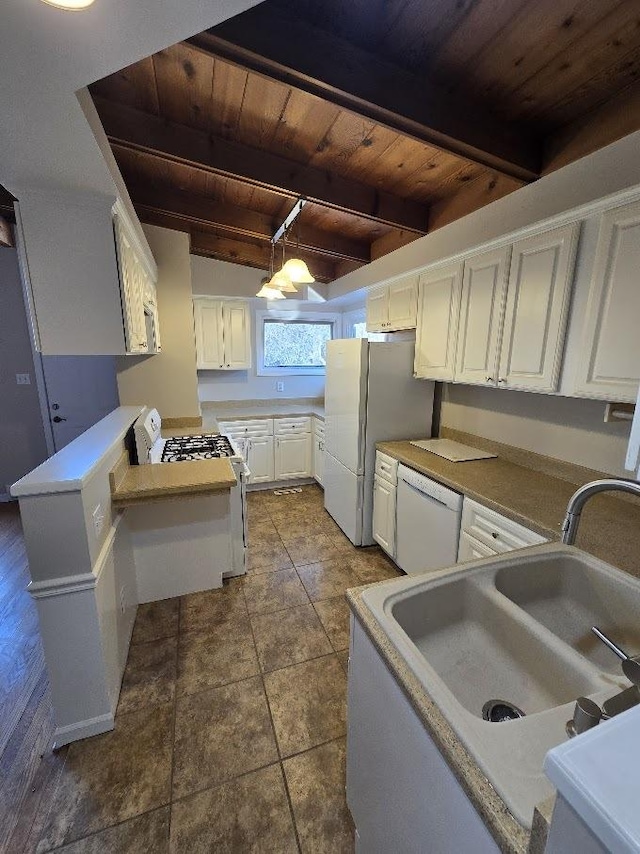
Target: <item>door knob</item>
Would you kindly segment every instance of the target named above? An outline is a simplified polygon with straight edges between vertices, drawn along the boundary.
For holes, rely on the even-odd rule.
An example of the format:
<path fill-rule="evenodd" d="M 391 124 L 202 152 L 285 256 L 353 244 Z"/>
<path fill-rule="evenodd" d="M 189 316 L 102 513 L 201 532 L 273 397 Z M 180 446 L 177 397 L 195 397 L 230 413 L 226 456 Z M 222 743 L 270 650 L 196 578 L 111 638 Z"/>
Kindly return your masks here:
<path fill-rule="evenodd" d="M 55 423 L 59 423 L 67 420 L 67 419 L 57 415 L 53 417 L 52 420 Z"/>

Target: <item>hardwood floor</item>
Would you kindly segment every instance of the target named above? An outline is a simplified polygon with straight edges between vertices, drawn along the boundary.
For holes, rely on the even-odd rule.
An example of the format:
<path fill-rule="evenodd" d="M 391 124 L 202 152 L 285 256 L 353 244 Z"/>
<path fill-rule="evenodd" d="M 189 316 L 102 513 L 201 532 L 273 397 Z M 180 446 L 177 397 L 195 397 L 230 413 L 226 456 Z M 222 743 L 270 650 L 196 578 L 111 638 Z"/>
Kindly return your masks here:
<path fill-rule="evenodd" d="M 51 749 L 53 722 L 50 696 L 39 633 L 37 610 L 26 589 L 29 580 L 28 567 L 18 508 L 16 504 L 0 504 L 0 852 L 33 852 L 41 833 L 35 826 L 41 807 L 49 803 L 57 771 L 64 762 L 65 751 L 54 753 Z"/>

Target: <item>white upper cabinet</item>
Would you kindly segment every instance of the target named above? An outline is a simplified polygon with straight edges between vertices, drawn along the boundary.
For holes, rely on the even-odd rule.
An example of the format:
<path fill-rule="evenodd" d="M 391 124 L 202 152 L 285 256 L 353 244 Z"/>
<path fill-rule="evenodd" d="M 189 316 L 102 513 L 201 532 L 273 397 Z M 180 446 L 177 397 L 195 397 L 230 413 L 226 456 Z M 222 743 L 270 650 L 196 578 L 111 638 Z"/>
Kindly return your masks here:
<path fill-rule="evenodd" d="M 132 354 L 156 352 L 156 340 L 149 342 L 145 317 L 145 304 L 152 306 L 154 311 L 154 324 L 157 330 L 156 288 L 154 282 L 139 256 L 132 239 L 121 217 L 117 215 L 113 217 L 120 281 L 126 352 Z"/>
<path fill-rule="evenodd" d="M 389 332 L 415 328 L 416 324 L 418 284 L 418 275 L 411 275 L 369 292 L 367 298 L 367 332 Z"/>
<path fill-rule="evenodd" d="M 197 368 L 204 370 L 239 370 L 248 369 L 251 364 L 250 318 L 248 303 L 238 300 L 220 300 L 207 297 L 194 297 L 193 304 L 197 359 Z"/>
<path fill-rule="evenodd" d="M 464 267 L 454 380 L 463 383 L 493 385 L 497 384 L 497 375 L 501 325 L 507 280 L 507 272 L 511 248 L 496 249 L 466 260 Z"/>
<path fill-rule="evenodd" d="M 415 377 L 444 381 L 450 381 L 454 379 L 455 360 L 462 278 L 462 264 L 458 263 L 444 268 L 423 273 L 420 278 L 414 370 Z"/>
<path fill-rule="evenodd" d="M 579 230 L 579 224 L 573 224 L 538 235 L 526 238 L 514 244 L 512 251 L 501 346 L 498 382 L 502 387 L 554 393 L 558 387 Z"/>
<path fill-rule="evenodd" d="M 581 357 L 573 393 L 581 396 L 619 401 L 635 402 L 640 378 L 640 336 L 638 328 L 640 313 L 640 201 L 607 212 L 603 215 L 581 344 Z"/>

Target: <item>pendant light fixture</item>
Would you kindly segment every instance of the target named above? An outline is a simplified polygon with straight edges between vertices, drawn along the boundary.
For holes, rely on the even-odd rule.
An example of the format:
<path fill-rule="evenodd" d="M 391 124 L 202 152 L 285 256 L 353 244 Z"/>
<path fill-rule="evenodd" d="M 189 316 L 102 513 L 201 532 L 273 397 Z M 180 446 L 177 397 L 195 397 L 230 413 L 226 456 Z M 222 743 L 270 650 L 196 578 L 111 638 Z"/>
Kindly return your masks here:
<path fill-rule="evenodd" d="M 305 262 L 299 258 L 291 258 L 283 264 L 282 272 L 287 274 L 292 282 L 304 284 L 316 282 L 314 278 L 311 274 Z M 299 253 L 300 236 L 299 233 L 299 219 L 297 225 L 297 252 Z M 283 261 L 284 259 L 284 250 L 283 252 Z"/>
<path fill-rule="evenodd" d="M 80 11 L 87 8 L 93 4 L 94 0 L 42 0 L 48 5 L 68 11 Z"/>
<path fill-rule="evenodd" d="M 268 286 L 275 288 L 283 292 L 292 293 L 297 293 L 297 289 L 294 285 L 290 277 L 284 269 L 286 236 L 286 231 L 283 235 L 282 257 L 283 265 L 282 269 L 274 274 L 271 279 Z M 274 247 L 272 242 L 272 259 L 274 252 Z M 273 268 L 273 261 L 272 263 L 272 270 Z"/>
<path fill-rule="evenodd" d="M 263 278 L 261 283 L 261 287 L 255 296 L 262 298 L 273 300 L 285 299 L 282 289 L 277 287 L 272 284 L 275 277 L 273 274 L 274 260 L 274 246 L 272 242 L 271 247 L 271 253 L 269 275 Z"/>

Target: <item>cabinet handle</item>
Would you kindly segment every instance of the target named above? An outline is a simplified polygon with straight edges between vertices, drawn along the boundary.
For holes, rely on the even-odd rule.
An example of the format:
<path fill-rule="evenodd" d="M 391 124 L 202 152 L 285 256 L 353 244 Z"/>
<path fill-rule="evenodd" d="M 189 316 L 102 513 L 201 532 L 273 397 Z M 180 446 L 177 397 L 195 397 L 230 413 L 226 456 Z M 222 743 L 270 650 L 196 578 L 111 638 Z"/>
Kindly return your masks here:
<path fill-rule="evenodd" d="M 505 384 L 507 383 L 507 379 L 503 377 L 504 378 L 499 378 L 498 381 L 500 383 Z"/>
<path fill-rule="evenodd" d="M 488 382 L 492 382 L 494 381 L 493 377 L 487 375 L 485 381 Z"/>

